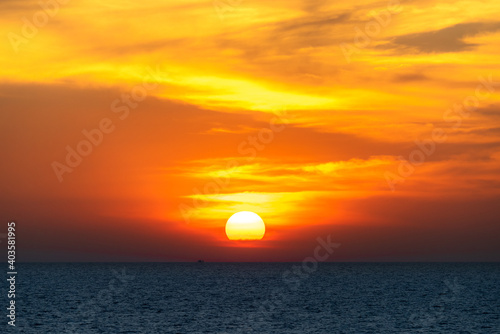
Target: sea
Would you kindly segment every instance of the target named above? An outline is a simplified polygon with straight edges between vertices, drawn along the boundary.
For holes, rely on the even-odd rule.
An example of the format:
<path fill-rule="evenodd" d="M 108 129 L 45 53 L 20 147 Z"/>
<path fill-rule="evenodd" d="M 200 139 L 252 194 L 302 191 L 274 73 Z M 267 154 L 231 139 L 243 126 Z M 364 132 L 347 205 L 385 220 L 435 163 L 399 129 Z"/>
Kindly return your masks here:
<path fill-rule="evenodd" d="M 22 263 L 17 265 L 15 327 L 7 324 L 8 318 L 3 315 L 5 333 L 220 333 L 454 333 L 500 333 L 500 263 L 318 263 L 206 263 Z M 3 284 L 2 289 L 4 304 L 3 311 L 7 314 L 7 284 Z"/>

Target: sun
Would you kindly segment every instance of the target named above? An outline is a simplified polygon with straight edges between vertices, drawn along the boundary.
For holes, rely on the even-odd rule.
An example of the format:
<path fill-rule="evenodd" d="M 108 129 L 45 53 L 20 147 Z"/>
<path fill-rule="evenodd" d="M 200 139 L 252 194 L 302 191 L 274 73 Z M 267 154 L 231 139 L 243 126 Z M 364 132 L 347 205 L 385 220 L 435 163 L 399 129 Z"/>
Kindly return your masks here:
<path fill-rule="evenodd" d="M 265 233 L 265 226 L 264 222 L 258 214 L 248 211 L 242 211 L 234 214 L 229 218 L 226 224 L 225 231 L 227 236 L 229 240 L 261 240 Z"/>

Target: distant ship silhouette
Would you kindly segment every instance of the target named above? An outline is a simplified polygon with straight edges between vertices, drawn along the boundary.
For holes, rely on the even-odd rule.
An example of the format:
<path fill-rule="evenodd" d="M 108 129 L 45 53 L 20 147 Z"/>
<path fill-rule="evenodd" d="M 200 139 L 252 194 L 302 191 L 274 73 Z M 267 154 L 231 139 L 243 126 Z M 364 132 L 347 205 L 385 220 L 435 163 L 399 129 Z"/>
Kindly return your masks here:
<path fill-rule="evenodd" d="M 203 263 L 206 261 L 199 259 L 201 260 L 196 261 L 199 263 Z"/>

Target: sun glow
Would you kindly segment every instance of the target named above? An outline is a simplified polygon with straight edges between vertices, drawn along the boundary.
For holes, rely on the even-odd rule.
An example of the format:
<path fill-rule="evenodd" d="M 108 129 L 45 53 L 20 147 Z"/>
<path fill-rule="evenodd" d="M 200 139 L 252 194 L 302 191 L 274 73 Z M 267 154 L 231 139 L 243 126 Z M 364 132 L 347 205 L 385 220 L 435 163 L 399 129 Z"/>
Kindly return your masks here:
<path fill-rule="evenodd" d="M 229 240 L 261 240 L 265 233 L 265 225 L 263 221 L 260 216 L 252 212 L 246 211 L 242 211 L 232 215 L 228 220 L 225 228 L 226 234 Z"/>

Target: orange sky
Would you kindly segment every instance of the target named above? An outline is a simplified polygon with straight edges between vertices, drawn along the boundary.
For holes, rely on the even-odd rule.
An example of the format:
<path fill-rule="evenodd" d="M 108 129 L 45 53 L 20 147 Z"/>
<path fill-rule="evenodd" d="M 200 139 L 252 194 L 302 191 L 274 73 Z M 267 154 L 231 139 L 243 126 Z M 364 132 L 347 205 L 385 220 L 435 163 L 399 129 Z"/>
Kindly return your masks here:
<path fill-rule="evenodd" d="M 0 31 L 4 38 L 0 46 L 1 221 L 18 220 L 21 260 L 31 261 L 190 261 L 203 258 L 209 261 L 298 261 L 311 254 L 317 237 L 330 235 L 342 245 L 332 260 L 345 261 L 391 260 L 395 261 L 500 260 L 500 248 L 496 241 L 500 228 L 500 93 L 500 26 L 498 1 L 303 1 L 117 1 L 46 1 L 46 13 L 37 1 L 1 1 Z M 227 219 L 236 211 L 254 211 L 266 221 L 267 234 L 261 242 L 228 242 L 223 230 Z M 87 155 L 67 161 L 68 150 L 88 150 Z M 87 133 L 93 133 L 96 144 L 86 147 Z"/>

